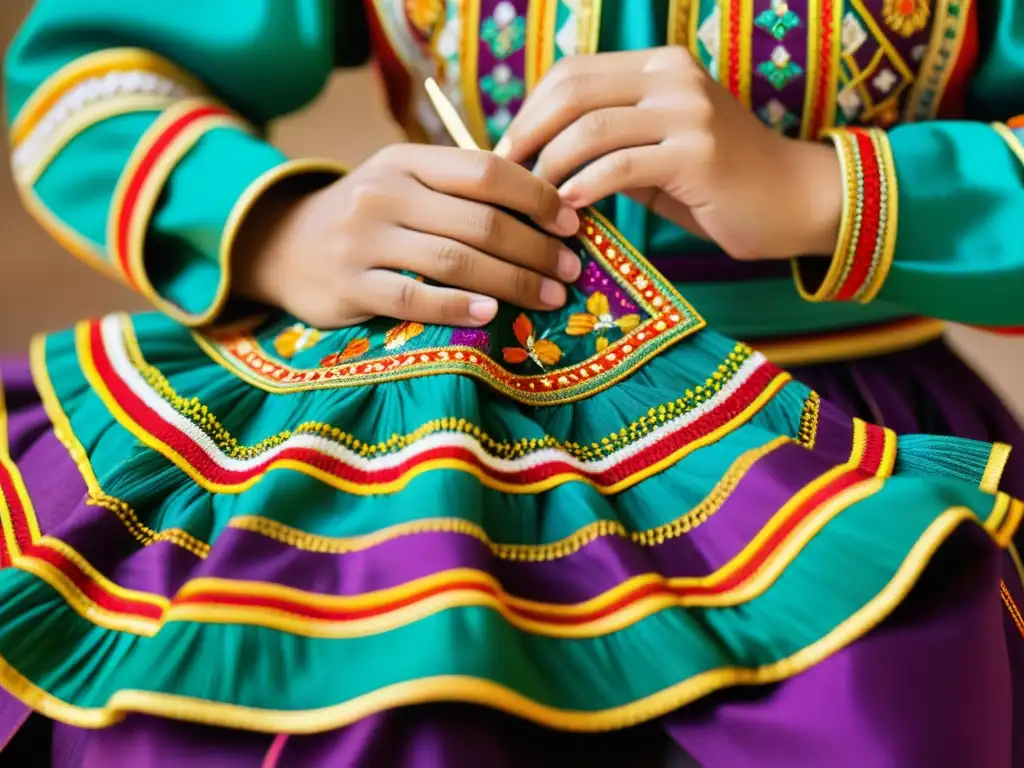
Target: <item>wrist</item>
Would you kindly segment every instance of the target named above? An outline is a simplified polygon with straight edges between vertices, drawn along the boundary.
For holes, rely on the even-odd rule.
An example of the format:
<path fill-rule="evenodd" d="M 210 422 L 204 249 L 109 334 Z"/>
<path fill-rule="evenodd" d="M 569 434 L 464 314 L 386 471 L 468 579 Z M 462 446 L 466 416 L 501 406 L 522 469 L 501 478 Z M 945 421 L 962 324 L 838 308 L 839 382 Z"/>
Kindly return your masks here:
<path fill-rule="evenodd" d="M 232 249 L 231 270 L 233 293 L 238 297 L 273 306 L 281 306 L 280 289 L 285 282 L 282 278 L 280 265 L 286 261 L 285 256 L 292 248 L 296 221 L 301 218 L 300 213 L 303 203 L 315 193 L 337 180 L 338 175 L 323 171 L 285 177 L 263 191 L 253 203 L 239 229 Z"/>
<path fill-rule="evenodd" d="M 844 191 L 845 179 L 840 159 L 833 145 L 829 143 L 789 140 L 789 156 L 785 166 L 790 172 L 790 180 L 794 191 L 787 197 L 797 203 L 791 209 L 796 213 L 793 242 L 790 251 L 790 257 L 813 256 L 831 256 L 835 250 L 841 227 L 844 205 Z"/>

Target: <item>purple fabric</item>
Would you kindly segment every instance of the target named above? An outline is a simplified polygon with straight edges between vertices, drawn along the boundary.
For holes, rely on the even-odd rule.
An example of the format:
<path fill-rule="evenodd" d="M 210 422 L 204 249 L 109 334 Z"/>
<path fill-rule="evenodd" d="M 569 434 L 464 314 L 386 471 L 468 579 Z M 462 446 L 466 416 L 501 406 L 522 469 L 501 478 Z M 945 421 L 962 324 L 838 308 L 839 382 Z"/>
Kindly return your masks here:
<path fill-rule="evenodd" d="M 667 730 L 704 765 L 737 768 L 768 766 L 795 768 L 921 768 L 981 766 L 996 768 L 1010 767 L 1011 714 L 1014 703 L 998 589 L 1001 559 L 995 554 L 966 560 L 966 542 L 977 556 L 982 532 L 966 528 L 957 543 L 941 554 L 908 600 L 882 627 L 825 662 L 783 684 L 688 708 L 665 719 Z M 1021 678 L 1017 678 L 1016 701 L 1022 700 Z"/>
<path fill-rule="evenodd" d="M 725 257 L 720 253 L 709 252 L 705 254 L 680 254 L 664 253 L 648 259 L 654 268 L 664 277 L 674 283 L 731 282 L 792 277 L 792 268 L 788 261 L 770 260 L 751 262 L 742 262 Z"/>

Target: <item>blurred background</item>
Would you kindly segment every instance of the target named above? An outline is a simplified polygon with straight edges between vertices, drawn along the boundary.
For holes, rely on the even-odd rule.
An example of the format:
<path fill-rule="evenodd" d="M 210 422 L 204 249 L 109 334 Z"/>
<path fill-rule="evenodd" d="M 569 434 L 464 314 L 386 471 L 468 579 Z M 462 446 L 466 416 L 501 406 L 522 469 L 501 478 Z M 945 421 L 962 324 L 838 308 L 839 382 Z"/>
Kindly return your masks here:
<path fill-rule="evenodd" d="M 8 173 L 4 171 L 0 184 L 0 355 L 24 354 L 29 337 L 36 332 L 61 328 L 84 317 L 120 309 L 135 309 L 143 306 L 129 291 L 102 277 L 59 249 L 21 208 Z M 280 122 L 274 129 L 274 140 L 291 155 L 331 156 L 352 164 L 399 136 L 385 115 L 383 105 L 371 74 L 365 70 L 337 75 L 318 102 L 307 110 Z M 1024 338 L 1006 338 L 955 328 L 950 335 L 964 355 L 982 372 L 1024 418 Z M 4 50 L 31 4 L 31 0 L 0 0 L 0 36 Z"/>

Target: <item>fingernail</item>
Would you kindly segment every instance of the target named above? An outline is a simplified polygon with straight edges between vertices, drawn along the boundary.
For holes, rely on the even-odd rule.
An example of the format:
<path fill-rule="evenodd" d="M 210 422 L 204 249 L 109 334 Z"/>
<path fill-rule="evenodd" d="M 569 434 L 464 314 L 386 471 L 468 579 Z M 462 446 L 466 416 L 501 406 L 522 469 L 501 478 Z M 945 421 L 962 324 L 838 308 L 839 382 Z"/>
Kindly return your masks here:
<path fill-rule="evenodd" d="M 501 138 L 493 150 L 494 153 L 502 157 L 507 157 L 511 149 L 511 141 L 507 136 Z"/>
<path fill-rule="evenodd" d="M 571 208 L 571 201 L 575 196 L 576 189 L 574 184 L 571 181 L 564 184 L 559 188 L 558 193 L 564 204 L 566 204 Z"/>
<path fill-rule="evenodd" d="M 566 291 L 564 285 L 556 281 L 543 277 L 540 288 L 540 299 L 543 304 L 552 307 L 558 307 L 565 303 Z"/>
<path fill-rule="evenodd" d="M 556 224 L 559 229 L 569 234 L 575 234 L 578 230 L 580 224 L 579 215 L 572 207 L 563 205 L 560 209 L 556 217 Z"/>
<path fill-rule="evenodd" d="M 582 268 L 579 257 L 571 251 L 567 249 L 562 249 L 559 251 L 556 271 L 560 279 L 567 283 L 573 283 L 579 276 Z"/>
<path fill-rule="evenodd" d="M 482 323 L 489 322 L 496 315 L 498 307 L 497 301 L 491 297 L 481 296 L 474 296 L 470 302 L 468 311 L 470 316 L 475 320 Z"/>

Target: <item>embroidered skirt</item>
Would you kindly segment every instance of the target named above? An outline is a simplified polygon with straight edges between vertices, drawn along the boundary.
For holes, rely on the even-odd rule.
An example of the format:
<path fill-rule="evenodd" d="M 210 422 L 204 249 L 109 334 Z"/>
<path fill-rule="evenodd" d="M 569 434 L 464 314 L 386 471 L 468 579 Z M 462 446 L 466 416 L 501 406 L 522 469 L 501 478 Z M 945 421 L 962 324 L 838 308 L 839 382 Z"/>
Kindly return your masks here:
<path fill-rule="evenodd" d="M 425 766 L 563 764 L 567 754 L 594 765 L 809 766 L 1005 766 L 1024 755 L 1024 645 L 1020 561 L 1010 543 L 1024 510 L 1010 492 L 1005 444 L 897 433 L 929 430 L 1018 443 L 1020 435 L 995 399 L 943 346 L 935 345 L 874 361 L 799 371 L 797 381 L 752 350 L 718 335 L 597 216 L 580 244 L 587 268 L 565 312 L 527 317 L 509 309 L 485 333 L 384 322 L 328 333 L 272 317 L 198 336 L 157 315 L 111 316 L 35 342 L 31 364 L 2 367 L 5 403 L 0 472 L 4 536 L 0 567 L 0 743 L 12 765 L 49 752 L 54 766 Z"/>

